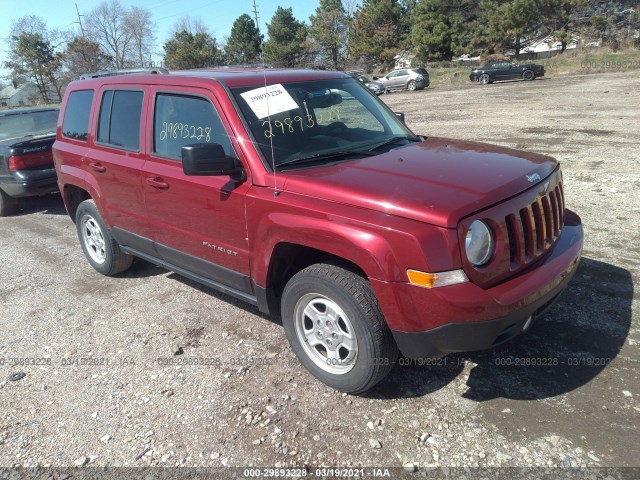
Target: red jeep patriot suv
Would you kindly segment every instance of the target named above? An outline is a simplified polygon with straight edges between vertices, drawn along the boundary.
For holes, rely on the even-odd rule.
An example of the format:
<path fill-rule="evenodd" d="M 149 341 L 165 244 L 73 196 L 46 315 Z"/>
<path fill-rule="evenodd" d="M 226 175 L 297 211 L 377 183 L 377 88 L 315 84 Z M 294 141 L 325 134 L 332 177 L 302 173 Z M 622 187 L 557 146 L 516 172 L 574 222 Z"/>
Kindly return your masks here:
<path fill-rule="evenodd" d="M 257 306 L 263 313 L 280 314 L 289 343 L 302 364 L 318 379 L 341 391 L 359 394 L 379 382 L 392 368 L 399 352 L 411 358 L 435 358 L 454 352 L 489 348 L 526 331 L 566 286 L 577 268 L 582 246 L 581 219 L 565 207 L 561 170 L 554 158 L 478 143 L 417 136 L 359 81 L 339 72 L 262 69 L 220 69 L 119 75 L 90 75 L 69 85 L 65 94 L 53 151 L 59 186 L 88 262 L 101 274 L 113 275 L 126 270 L 137 256 Z"/>

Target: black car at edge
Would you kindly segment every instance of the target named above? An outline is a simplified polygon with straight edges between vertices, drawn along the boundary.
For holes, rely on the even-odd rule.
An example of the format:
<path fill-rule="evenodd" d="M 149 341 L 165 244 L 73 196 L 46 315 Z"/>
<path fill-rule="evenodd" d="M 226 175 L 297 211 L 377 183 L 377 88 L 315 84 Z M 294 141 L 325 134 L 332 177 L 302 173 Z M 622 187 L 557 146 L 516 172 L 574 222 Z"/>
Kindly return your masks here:
<path fill-rule="evenodd" d="M 40 196 L 58 191 L 57 180 L 51 151 L 55 138 L 56 127 L 59 110 L 55 108 L 25 108 L 27 109 L 0 110 L 0 216 L 5 216 L 14 212 L 18 206 L 18 198 L 32 196 Z"/>
<path fill-rule="evenodd" d="M 545 70 L 543 65 L 533 64 L 527 64 L 521 65 L 507 61 L 496 61 L 479 68 L 473 69 L 470 75 L 470 80 L 475 81 L 483 85 L 491 83 L 495 81 L 520 79 L 530 81 L 545 75 Z"/>

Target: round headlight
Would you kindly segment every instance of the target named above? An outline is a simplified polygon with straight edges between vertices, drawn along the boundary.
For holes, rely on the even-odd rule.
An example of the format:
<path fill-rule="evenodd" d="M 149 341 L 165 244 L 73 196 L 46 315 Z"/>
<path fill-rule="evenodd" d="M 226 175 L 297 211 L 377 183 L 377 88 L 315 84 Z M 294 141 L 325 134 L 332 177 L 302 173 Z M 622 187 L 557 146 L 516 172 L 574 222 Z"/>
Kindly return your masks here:
<path fill-rule="evenodd" d="M 480 220 L 474 220 L 470 226 L 466 234 L 465 245 L 466 254 L 469 262 L 475 266 L 481 266 L 487 263 L 490 259 L 494 250 L 494 241 L 490 230 L 487 224 Z"/>

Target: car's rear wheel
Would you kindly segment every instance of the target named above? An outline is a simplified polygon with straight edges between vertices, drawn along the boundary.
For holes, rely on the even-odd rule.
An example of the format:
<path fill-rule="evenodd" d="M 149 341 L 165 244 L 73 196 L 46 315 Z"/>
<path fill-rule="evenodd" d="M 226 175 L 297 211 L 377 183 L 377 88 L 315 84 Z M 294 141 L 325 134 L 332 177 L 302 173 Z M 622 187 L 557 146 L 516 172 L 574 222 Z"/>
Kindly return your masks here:
<path fill-rule="evenodd" d="M 410 80 L 407 84 L 407 89 L 411 91 L 415 91 L 417 89 L 417 85 L 415 81 L 414 80 Z"/>
<path fill-rule="evenodd" d="M 12 197 L 7 194 L 0 188 L 0 217 L 8 216 L 16 211 L 18 207 L 18 200 Z"/>
<path fill-rule="evenodd" d="M 76 225 L 79 239 L 85 256 L 94 269 L 100 273 L 108 276 L 120 273 L 128 269 L 133 261 L 133 256 L 123 252 L 111 235 L 98 210 L 93 200 L 86 200 L 79 205 L 76 214 Z"/>
<path fill-rule="evenodd" d="M 491 80 L 490 75 L 486 74 L 482 74 L 478 79 L 478 81 L 481 85 L 485 85 L 491 83 Z"/>
<path fill-rule="evenodd" d="M 522 75 L 523 80 L 528 81 L 534 80 L 535 78 L 535 73 L 531 70 L 525 70 Z"/>
<path fill-rule="evenodd" d="M 314 377 L 335 389 L 352 394 L 361 393 L 371 388 L 386 376 L 393 367 L 398 355 L 398 350 L 386 323 L 369 282 L 364 278 L 340 267 L 328 264 L 315 264 L 297 273 L 286 285 L 282 298 L 282 315 L 283 325 L 292 349 L 300 361 Z"/>

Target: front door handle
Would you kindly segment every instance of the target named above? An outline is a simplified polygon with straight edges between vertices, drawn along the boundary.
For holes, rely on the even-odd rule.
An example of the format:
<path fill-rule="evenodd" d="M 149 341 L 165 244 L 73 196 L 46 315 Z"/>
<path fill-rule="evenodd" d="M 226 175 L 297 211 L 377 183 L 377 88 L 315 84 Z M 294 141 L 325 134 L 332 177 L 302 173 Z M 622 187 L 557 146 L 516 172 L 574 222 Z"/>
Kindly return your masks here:
<path fill-rule="evenodd" d="M 99 162 L 92 162 L 88 164 L 92 169 L 96 171 L 96 172 L 103 173 L 106 171 L 106 167 L 105 167 Z"/>
<path fill-rule="evenodd" d="M 163 179 L 159 177 L 148 177 L 146 180 L 147 184 L 148 184 L 154 188 L 161 190 L 166 190 L 169 188 L 169 184 L 163 181 Z"/>

